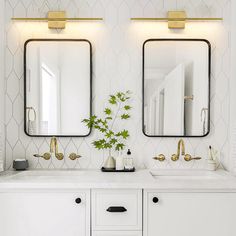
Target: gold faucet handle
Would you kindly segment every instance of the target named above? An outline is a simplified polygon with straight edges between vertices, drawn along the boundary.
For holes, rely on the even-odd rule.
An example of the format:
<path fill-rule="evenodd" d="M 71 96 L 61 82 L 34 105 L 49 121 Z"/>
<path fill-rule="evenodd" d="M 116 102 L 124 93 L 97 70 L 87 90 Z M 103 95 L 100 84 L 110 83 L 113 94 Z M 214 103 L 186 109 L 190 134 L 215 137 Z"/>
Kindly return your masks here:
<path fill-rule="evenodd" d="M 173 161 L 178 161 L 179 159 L 179 155 L 175 154 L 172 154 L 171 159 Z"/>
<path fill-rule="evenodd" d="M 81 158 L 82 156 L 75 153 L 71 153 L 69 156 L 69 157 L 71 160 L 75 160 Z"/>
<path fill-rule="evenodd" d="M 55 156 L 58 160 L 63 160 L 64 156 L 64 154 L 62 153 L 56 153 Z"/>
<path fill-rule="evenodd" d="M 46 160 L 49 160 L 51 158 L 51 154 L 49 153 L 45 153 L 42 155 L 38 154 L 34 154 L 33 156 L 39 158 L 40 157 Z"/>
<path fill-rule="evenodd" d="M 193 157 L 189 154 L 187 154 L 184 156 L 184 160 L 188 162 L 191 161 L 196 160 L 200 160 L 203 158 L 199 157 Z"/>
<path fill-rule="evenodd" d="M 164 154 L 160 154 L 157 156 L 152 158 L 155 160 L 157 160 L 161 162 L 165 161 L 165 159 L 166 159 Z"/>

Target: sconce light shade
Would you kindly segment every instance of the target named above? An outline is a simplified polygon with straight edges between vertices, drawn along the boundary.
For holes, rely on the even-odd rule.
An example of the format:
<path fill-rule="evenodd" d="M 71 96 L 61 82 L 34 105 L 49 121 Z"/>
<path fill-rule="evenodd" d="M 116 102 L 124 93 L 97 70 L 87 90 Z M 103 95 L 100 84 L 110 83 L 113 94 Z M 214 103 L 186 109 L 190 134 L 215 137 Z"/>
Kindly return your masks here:
<path fill-rule="evenodd" d="M 168 28 L 171 29 L 184 29 L 187 21 L 221 21 L 224 19 L 222 18 L 191 18 L 187 17 L 187 15 L 185 11 L 169 11 L 166 18 L 131 18 L 131 20 L 144 21 L 167 21 L 168 23 Z"/>
<path fill-rule="evenodd" d="M 48 22 L 48 28 L 51 29 L 64 29 L 66 26 L 66 22 L 69 21 L 99 21 L 104 19 L 102 18 L 70 18 L 66 17 L 66 12 L 64 11 L 49 11 L 47 17 L 45 18 L 21 18 L 13 17 L 12 20 L 15 21 L 44 21 Z"/>

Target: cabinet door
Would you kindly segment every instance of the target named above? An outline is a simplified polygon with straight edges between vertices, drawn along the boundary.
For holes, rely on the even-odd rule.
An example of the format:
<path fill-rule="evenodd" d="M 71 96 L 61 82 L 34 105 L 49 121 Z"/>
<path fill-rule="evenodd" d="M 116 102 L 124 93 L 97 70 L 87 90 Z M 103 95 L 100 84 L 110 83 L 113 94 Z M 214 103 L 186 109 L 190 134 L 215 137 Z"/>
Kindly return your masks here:
<path fill-rule="evenodd" d="M 94 231 L 92 234 L 92 236 L 142 236 L 142 231 Z"/>
<path fill-rule="evenodd" d="M 0 193 L 0 235 L 9 236 L 54 236 L 52 235 L 61 236 L 89 236 L 90 223 L 89 222 L 89 209 L 90 203 L 89 192 L 85 191 L 84 192 L 72 193 L 60 193 L 62 192 L 54 193 Z M 80 203 L 78 198 L 82 201 Z M 75 201 L 77 198 L 77 204 Z"/>
<path fill-rule="evenodd" d="M 149 192 L 145 191 L 144 198 L 144 236 L 206 236 L 236 236 L 236 194 L 224 193 L 165 193 Z M 159 199 L 157 203 L 157 199 L 153 199 L 155 197 Z"/>

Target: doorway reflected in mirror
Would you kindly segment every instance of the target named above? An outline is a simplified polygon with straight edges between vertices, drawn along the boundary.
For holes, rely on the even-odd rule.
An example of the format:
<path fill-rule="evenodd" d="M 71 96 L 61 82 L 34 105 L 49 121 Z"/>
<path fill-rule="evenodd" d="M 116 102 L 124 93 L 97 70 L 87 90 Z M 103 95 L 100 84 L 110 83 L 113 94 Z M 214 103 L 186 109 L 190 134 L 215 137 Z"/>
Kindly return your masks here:
<path fill-rule="evenodd" d="M 196 39 L 150 39 L 145 42 L 143 46 L 143 131 L 145 135 L 150 136 L 198 137 L 206 136 L 209 132 L 210 119 L 209 114 L 210 104 L 209 100 L 210 90 L 210 58 L 211 50 L 210 43 L 206 40 Z"/>

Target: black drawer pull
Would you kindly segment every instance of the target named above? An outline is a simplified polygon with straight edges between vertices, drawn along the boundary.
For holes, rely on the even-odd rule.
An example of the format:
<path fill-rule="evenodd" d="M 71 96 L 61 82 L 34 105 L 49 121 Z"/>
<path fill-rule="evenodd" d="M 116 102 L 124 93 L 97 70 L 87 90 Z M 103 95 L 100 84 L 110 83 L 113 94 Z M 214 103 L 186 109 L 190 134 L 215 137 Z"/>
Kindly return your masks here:
<path fill-rule="evenodd" d="M 81 198 L 76 198 L 75 201 L 78 205 L 79 204 L 81 203 Z"/>
<path fill-rule="evenodd" d="M 160 200 L 156 197 L 153 197 L 153 201 L 154 203 L 158 203 L 159 201 Z"/>
<path fill-rule="evenodd" d="M 125 212 L 128 210 L 124 207 L 118 206 L 112 206 L 108 208 L 107 211 L 110 212 Z"/>

